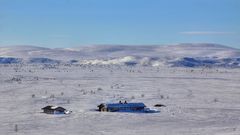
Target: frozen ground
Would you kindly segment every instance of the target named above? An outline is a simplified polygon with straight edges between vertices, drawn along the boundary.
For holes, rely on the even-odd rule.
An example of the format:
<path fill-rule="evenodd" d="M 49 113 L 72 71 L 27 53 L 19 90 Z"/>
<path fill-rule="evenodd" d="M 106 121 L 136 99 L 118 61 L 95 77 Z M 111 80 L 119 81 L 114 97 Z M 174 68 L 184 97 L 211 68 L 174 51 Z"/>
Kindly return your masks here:
<path fill-rule="evenodd" d="M 0 65 L 0 135 L 22 135 L 26 134 L 31 135 L 85 135 L 216 135 L 240 135 L 240 69 L 209 68 L 177 68 L 136 66 L 134 67 L 104 65 L 106 66 L 68 65 L 47 65 L 39 64 L 31 65 L 12 64 L 8 65 Z M 100 112 L 94 111 L 97 105 L 103 102 L 117 102 L 122 99 L 131 102 L 144 102 L 149 108 L 158 103 L 168 106 L 164 108 L 158 108 L 162 112 L 153 114 L 135 113 L 120 113 Z M 60 105 L 74 112 L 69 115 L 49 115 L 41 113 L 41 108 L 47 105 Z M 16 133 L 15 124 L 18 128 Z"/>

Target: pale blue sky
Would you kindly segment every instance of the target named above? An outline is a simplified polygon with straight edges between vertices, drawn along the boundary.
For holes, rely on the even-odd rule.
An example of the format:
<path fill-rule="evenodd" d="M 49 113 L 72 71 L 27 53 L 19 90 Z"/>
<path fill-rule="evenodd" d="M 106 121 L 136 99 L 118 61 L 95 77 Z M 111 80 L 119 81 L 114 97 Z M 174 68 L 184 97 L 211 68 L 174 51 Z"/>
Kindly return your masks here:
<path fill-rule="evenodd" d="M 185 43 L 197 43 L 201 42 L 208 43 L 217 43 L 234 47 L 240 48 L 240 0 L 0 0 L 0 46 L 17 45 L 32 45 L 48 47 L 70 47 L 93 44 L 124 44 L 128 45 L 149 44 L 162 44 Z"/>

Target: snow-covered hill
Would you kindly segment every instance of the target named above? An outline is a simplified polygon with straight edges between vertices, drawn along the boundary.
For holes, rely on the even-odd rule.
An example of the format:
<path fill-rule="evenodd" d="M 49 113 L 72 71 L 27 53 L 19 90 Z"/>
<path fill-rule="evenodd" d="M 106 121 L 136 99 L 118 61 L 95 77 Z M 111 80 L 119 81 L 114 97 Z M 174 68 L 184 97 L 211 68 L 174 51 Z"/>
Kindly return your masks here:
<path fill-rule="evenodd" d="M 179 66 L 190 67 L 209 66 L 240 67 L 240 50 L 220 45 L 214 44 L 189 44 L 166 45 L 161 46 L 153 45 L 130 46 L 122 45 L 104 45 L 86 46 L 75 48 L 56 48 L 54 49 L 38 47 L 28 46 L 22 46 L 0 47 L 0 55 L 1 59 L 18 59 L 12 62 L 4 60 L 0 60 L 0 63 L 15 63 L 19 62 L 34 63 L 59 63 L 61 62 L 66 63 L 93 64 L 101 64 L 105 65 L 109 64 L 122 65 L 132 65 L 155 66 Z"/>

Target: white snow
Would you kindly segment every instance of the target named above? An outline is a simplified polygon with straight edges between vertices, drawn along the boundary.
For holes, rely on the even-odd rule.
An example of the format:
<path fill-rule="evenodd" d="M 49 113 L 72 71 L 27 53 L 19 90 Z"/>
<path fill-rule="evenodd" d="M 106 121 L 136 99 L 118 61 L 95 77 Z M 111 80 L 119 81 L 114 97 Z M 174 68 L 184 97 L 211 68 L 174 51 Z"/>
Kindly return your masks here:
<path fill-rule="evenodd" d="M 27 46 L 17 47 L 3 47 L 8 49 L 0 49 L 0 58 L 4 61 L 14 61 L 14 59 L 8 59 L 2 58 L 2 54 L 16 58 L 23 59 L 27 62 L 12 64 L 0 64 L 0 135 L 49 135 L 119 135 L 222 135 L 240 135 L 240 70 L 239 66 L 218 66 L 216 65 L 227 64 L 237 65 L 240 60 L 240 50 L 212 44 L 181 44 L 183 45 L 161 46 L 97 46 L 83 47 L 71 49 L 53 49 Z M 147 107 L 151 108 L 156 104 L 163 104 L 167 107 L 153 108 L 161 111 L 158 113 L 122 113 L 100 112 L 96 111 L 98 105 L 102 103 L 114 103 L 120 100 L 131 102 L 143 102 Z M 53 105 L 60 106 L 72 111 L 69 115 L 50 115 L 42 113 L 41 108 L 49 105 Z M 76 59 L 78 63 L 72 64 L 62 62 L 58 63 L 52 63 L 51 60 L 67 61 Z M 190 67 L 193 65 L 200 65 L 204 63 L 218 62 L 212 67 L 198 66 Z M 38 62 L 32 63 L 28 63 L 28 60 L 37 58 Z M 169 67 L 170 64 L 182 66 L 176 67 Z M 127 66 L 135 63 L 139 63 L 134 66 Z"/>
<path fill-rule="evenodd" d="M 110 58 L 108 57 L 116 58 L 128 56 L 151 57 L 163 57 L 167 58 L 167 57 L 171 58 L 182 57 L 222 57 L 226 58 L 233 57 L 240 57 L 240 50 L 216 44 L 198 43 L 200 44 L 187 44 L 165 45 L 151 45 L 153 46 L 147 45 L 136 46 L 118 45 L 103 45 L 87 46 L 75 48 L 65 48 L 61 49 L 57 48 L 53 49 L 40 47 L 28 46 L 18 46 L 0 47 L 0 56 L 4 55 L 9 56 L 21 58 L 38 57 L 45 57 L 54 59 L 58 59 L 65 60 L 63 59 L 88 58 L 92 58 L 96 59 L 105 58 Z"/>
<path fill-rule="evenodd" d="M 107 60 L 96 59 L 94 60 L 85 60 L 82 62 L 80 63 L 82 64 L 86 64 L 97 65 L 95 64 L 104 65 L 113 65 L 111 64 L 116 65 L 124 65 L 126 63 L 137 63 L 137 61 L 135 57 L 131 56 L 125 56 L 125 57 L 113 59 Z"/>
<path fill-rule="evenodd" d="M 107 45 L 91 46 L 75 48 L 58 48 L 54 49 L 38 47 L 28 46 L 20 46 L 4 47 L 0 48 L 0 58 L 9 58 L 5 56 L 10 56 L 13 58 L 21 59 L 20 63 L 60 63 L 73 63 L 70 61 L 74 61 L 74 63 L 82 64 L 101 65 L 134 65 L 151 66 L 155 67 L 160 66 L 180 66 L 189 67 L 197 66 L 195 67 L 203 66 L 220 67 L 218 66 L 227 67 L 239 67 L 240 63 L 240 54 L 240 50 L 219 45 L 215 44 L 179 44 L 177 45 L 153 46 L 149 46 L 145 45 L 139 46 Z M 194 61 L 186 61 L 185 58 L 193 58 Z M 232 59 L 226 61 L 225 59 Z M 210 64 L 209 61 L 213 61 Z M 7 61 L 0 62 L 3 63 Z"/>
<path fill-rule="evenodd" d="M 0 134 L 7 135 L 16 134 L 20 135 L 27 134 L 36 135 L 49 134 L 53 135 L 66 134 L 77 135 L 81 134 L 88 135 L 98 134 L 111 135 L 120 135 L 124 134 L 133 135 L 154 135 L 163 134 L 172 135 L 213 134 L 236 135 L 240 134 L 240 82 L 240 69 L 210 68 L 182 68 L 152 67 L 137 66 L 133 67 L 108 65 L 104 66 L 76 65 L 52 65 L 52 66 L 21 64 L 17 65 L 11 64 L 9 65 L 0 65 Z M 129 102 L 144 102 L 149 108 L 159 103 L 166 105 L 168 107 L 159 108 L 160 113 L 147 114 L 131 113 L 120 113 L 100 112 L 94 111 L 100 103 L 113 102 L 117 102 L 120 100 L 126 100 Z M 41 113 L 41 108 L 47 105 L 54 105 L 61 106 L 67 109 L 72 110 L 72 114 L 58 116 Z M 14 128 L 17 123 L 19 132 L 15 133 Z M 35 97 L 31 97 L 34 93 Z"/>
<path fill-rule="evenodd" d="M 51 109 L 55 109 L 59 107 L 57 106 L 52 106 Z"/>

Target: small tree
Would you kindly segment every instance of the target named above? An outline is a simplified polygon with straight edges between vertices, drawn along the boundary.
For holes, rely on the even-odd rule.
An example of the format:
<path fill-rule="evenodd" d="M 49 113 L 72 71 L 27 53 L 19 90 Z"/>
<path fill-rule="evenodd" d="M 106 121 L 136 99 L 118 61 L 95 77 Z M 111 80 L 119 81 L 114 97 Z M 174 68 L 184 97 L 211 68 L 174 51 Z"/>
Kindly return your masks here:
<path fill-rule="evenodd" d="M 18 132 L 18 125 L 16 123 L 14 126 L 14 131 L 17 132 Z"/>
<path fill-rule="evenodd" d="M 214 102 L 218 102 L 220 101 L 216 98 L 215 97 Z"/>
<path fill-rule="evenodd" d="M 70 99 L 68 99 L 67 102 L 67 104 L 70 104 Z"/>
<path fill-rule="evenodd" d="M 56 95 L 52 94 L 51 93 L 50 98 L 55 98 L 55 96 Z"/>
<path fill-rule="evenodd" d="M 99 91 L 101 91 L 103 89 L 99 87 L 99 88 L 96 89 Z"/>

